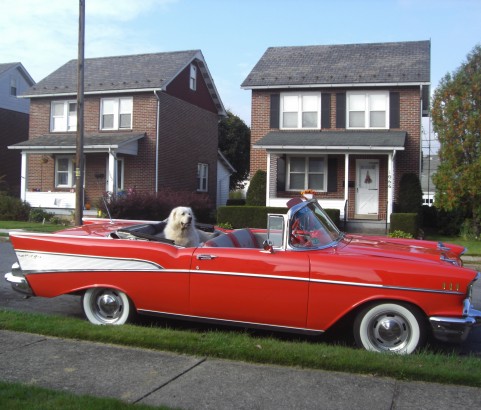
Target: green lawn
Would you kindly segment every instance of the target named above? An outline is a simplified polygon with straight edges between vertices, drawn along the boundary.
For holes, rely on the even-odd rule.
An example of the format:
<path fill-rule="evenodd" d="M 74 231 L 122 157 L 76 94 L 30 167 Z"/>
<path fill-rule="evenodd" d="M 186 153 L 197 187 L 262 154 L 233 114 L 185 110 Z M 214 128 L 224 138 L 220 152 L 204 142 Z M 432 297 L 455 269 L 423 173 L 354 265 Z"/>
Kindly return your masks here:
<path fill-rule="evenodd" d="M 337 371 L 391 377 L 401 380 L 416 380 L 481 387 L 481 358 L 473 356 L 460 356 L 447 350 L 432 347 L 417 354 L 407 355 L 380 354 L 351 347 L 352 342 L 348 340 L 340 341 L 342 335 L 329 338 L 329 334 L 324 337 L 304 337 L 289 335 L 226 329 L 192 325 L 187 328 L 174 322 L 150 321 L 144 320 L 136 325 L 110 326 L 97 326 L 76 318 L 13 311 L 0 309 L 0 329 L 33 333 L 56 337 L 76 339 L 173 352 L 198 356 L 286 366 Z"/>

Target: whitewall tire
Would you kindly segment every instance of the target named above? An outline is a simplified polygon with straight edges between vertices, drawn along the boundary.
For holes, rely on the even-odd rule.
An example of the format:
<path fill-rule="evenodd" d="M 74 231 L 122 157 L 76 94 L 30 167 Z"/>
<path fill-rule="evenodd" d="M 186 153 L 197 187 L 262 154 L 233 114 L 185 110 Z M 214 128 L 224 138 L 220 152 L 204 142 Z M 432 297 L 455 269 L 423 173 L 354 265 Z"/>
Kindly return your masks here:
<path fill-rule="evenodd" d="M 389 352 L 403 354 L 409 354 L 423 346 L 426 340 L 427 330 L 427 322 L 422 311 L 416 307 L 408 304 L 400 303 L 380 303 L 371 305 L 362 310 L 357 316 L 354 323 L 354 335 L 357 345 L 371 351 L 384 352 Z"/>
<path fill-rule="evenodd" d="M 85 315 L 90 322 L 94 324 L 105 325 L 105 324 L 118 325 L 124 324 L 132 320 L 135 315 L 135 308 L 129 298 L 125 293 L 115 289 L 105 288 L 89 288 L 84 294 L 82 298 L 82 307 Z"/>

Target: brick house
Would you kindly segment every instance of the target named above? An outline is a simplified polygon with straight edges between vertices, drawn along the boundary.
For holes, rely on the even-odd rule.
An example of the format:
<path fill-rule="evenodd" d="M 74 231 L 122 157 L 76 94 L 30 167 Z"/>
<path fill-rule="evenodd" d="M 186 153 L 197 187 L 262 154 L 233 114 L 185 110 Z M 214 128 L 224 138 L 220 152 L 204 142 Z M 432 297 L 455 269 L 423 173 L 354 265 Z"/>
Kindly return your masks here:
<path fill-rule="evenodd" d="M 314 190 L 319 201 L 324 208 L 337 208 L 353 231 L 357 221 L 376 221 L 378 225 L 388 222 L 393 209 L 401 176 L 406 172 L 420 173 L 421 159 L 421 117 L 428 114 L 430 75 L 430 41 L 390 43 L 286 47 L 272 47 L 266 51 L 242 84 L 242 88 L 252 90 L 251 154 L 251 176 L 259 169 L 267 170 L 267 205 L 282 206 L 292 197 L 307 189 Z"/>
<path fill-rule="evenodd" d="M 2 177 L 2 189 L 6 189 L 12 194 L 18 196 L 20 191 L 20 157 L 17 153 L 9 151 L 7 147 L 12 144 L 22 141 L 28 138 L 30 101 L 27 99 L 21 99 L 17 97 L 35 84 L 35 82 L 20 62 L 0 64 L 0 177 Z"/>
<path fill-rule="evenodd" d="M 216 204 L 218 145 L 218 121 L 225 111 L 201 51 L 185 51 L 86 59 L 84 77 L 84 154 L 85 158 L 84 181 L 85 203 L 95 203 L 105 191 L 113 193 L 131 189 L 139 191 L 160 192 L 166 188 L 182 191 L 206 193 Z M 48 209 L 69 210 L 75 208 L 75 167 L 77 112 L 77 60 L 72 60 L 29 89 L 23 96 L 31 99 L 29 139 L 13 145 L 8 148 L 21 151 L 22 165 L 22 178 L 21 197 L 32 205 Z"/>

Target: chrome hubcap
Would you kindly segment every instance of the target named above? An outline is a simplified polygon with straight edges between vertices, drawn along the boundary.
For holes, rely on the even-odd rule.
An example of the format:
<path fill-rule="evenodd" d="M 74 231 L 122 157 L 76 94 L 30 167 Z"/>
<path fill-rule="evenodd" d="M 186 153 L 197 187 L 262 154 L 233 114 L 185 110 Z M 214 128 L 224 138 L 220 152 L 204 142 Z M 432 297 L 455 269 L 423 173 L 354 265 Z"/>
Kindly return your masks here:
<path fill-rule="evenodd" d="M 411 331 L 407 321 L 401 316 L 386 313 L 376 317 L 376 318 L 372 320 L 369 332 L 369 338 L 374 345 L 384 350 L 398 350 L 404 348 L 409 340 Z"/>
<path fill-rule="evenodd" d="M 96 315 L 98 319 L 107 323 L 113 322 L 117 320 L 121 315 L 123 309 L 123 305 L 122 300 L 119 295 L 112 291 L 101 291 L 95 299 L 95 309 Z"/>

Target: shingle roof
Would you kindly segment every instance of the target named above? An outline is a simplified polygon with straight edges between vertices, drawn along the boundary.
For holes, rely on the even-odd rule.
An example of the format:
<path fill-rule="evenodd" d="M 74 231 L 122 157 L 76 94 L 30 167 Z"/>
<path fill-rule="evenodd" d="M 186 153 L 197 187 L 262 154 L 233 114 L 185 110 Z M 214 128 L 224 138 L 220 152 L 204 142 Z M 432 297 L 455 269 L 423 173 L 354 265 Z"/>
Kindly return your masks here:
<path fill-rule="evenodd" d="M 69 134 L 51 134 L 40 136 L 9 146 L 10 149 L 76 149 L 76 133 L 71 133 Z M 84 137 L 84 148 L 99 147 L 118 147 L 138 140 L 144 137 L 145 133 L 130 134 L 132 133 L 103 133 L 101 134 L 86 134 Z"/>
<path fill-rule="evenodd" d="M 274 149 L 338 149 L 373 150 L 394 149 L 403 150 L 407 133 L 404 131 L 331 131 L 313 132 L 306 131 L 302 132 L 296 131 L 272 131 L 254 144 L 255 148 Z"/>
<path fill-rule="evenodd" d="M 430 83 L 430 41 L 416 41 L 410 42 L 375 43 L 357 44 L 283 47 L 269 47 L 242 84 L 242 88 L 255 88 L 293 86 L 366 84 L 391 83 Z"/>

